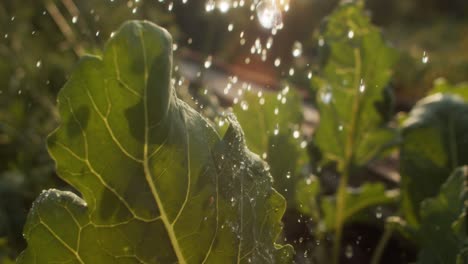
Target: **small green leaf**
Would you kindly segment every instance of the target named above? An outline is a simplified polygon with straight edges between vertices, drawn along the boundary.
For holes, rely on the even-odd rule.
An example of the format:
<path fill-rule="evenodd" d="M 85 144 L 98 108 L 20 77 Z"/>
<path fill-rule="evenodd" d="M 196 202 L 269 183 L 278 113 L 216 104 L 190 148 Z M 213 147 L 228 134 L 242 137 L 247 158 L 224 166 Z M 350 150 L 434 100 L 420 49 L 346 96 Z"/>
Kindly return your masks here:
<path fill-rule="evenodd" d="M 384 185 L 380 183 L 366 183 L 358 188 L 348 188 L 346 194 L 347 205 L 344 210 L 343 216 L 344 222 L 350 219 L 359 213 L 366 209 L 377 206 L 396 202 L 399 197 L 399 190 L 386 190 Z M 336 213 L 336 204 L 335 197 L 324 197 L 322 200 L 322 207 L 324 215 L 324 222 L 327 230 L 331 230 L 334 228 Z"/>
<path fill-rule="evenodd" d="M 422 202 L 420 209 L 421 221 L 421 227 L 418 233 L 421 248 L 418 259 L 420 264 L 457 263 L 467 263 L 468 257 L 465 251 L 464 256 L 461 253 L 466 246 L 467 237 L 466 228 L 466 204 L 468 200 L 465 191 L 465 181 L 468 180 L 468 168 L 466 167 L 457 170 L 450 176 L 440 189 L 439 193 L 435 197 L 426 199 Z M 453 228 L 459 221 L 463 222 L 461 229 Z M 457 258 L 464 261 L 456 262 Z"/>
<path fill-rule="evenodd" d="M 385 126 L 385 119 L 377 107 L 384 102 L 385 88 L 388 84 L 392 72 L 392 68 L 397 58 L 395 50 L 388 47 L 377 28 L 373 26 L 361 6 L 353 4 L 344 4 L 329 17 L 322 38 L 324 44 L 321 53 L 325 60 L 323 68 L 312 81 L 313 88 L 317 90 L 317 101 L 320 114 L 320 124 L 315 135 L 315 141 L 322 151 L 326 160 L 336 161 L 344 167 L 346 162 L 359 166 L 365 164 L 379 153 L 385 145 L 394 138 L 394 133 Z"/>
<path fill-rule="evenodd" d="M 411 112 L 401 128 L 401 135 L 402 141 L 400 153 L 400 171 L 402 178 L 402 208 L 406 219 L 409 225 L 417 227 L 419 220 L 419 205 L 422 200 L 437 194 L 440 186 L 455 168 L 464 164 L 468 164 L 468 104 L 464 103 L 459 96 L 436 94 L 425 98 L 418 102 Z"/>
<path fill-rule="evenodd" d="M 61 126 L 49 137 L 49 150 L 56 162 L 58 175 L 79 191 L 83 198 L 69 192 L 50 190 L 40 195 L 30 212 L 24 232 L 29 245 L 19 259 L 19 263 L 52 263 L 56 262 L 91 263 L 289 263 L 292 256 L 292 247 L 274 244 L 281 228 L 280 221 L 285 209 L 285 200 L 272 187 L 272 180 L 264 162 L 246 148 L 242 131 L 235 118 L 229 117 L 230 126 L 222 139 L 203 117 L 177 98 L 171 85 L 172 49 L 171 36 L 163 29 L 151 23 L 133 21 L 124 24 L 107 45 L 102 58 L 84 57 L 59 95 L 59 109 L 62 120 Z"/>
<path fill-rule="evenodd" d="M 304 144 L 301 136 L 300 127 L 303 121 L 302 106 L 302 102 L 298 94 L 288 86 L 279 93 L 263 92 L 258 94 L 248 93 L 244 94 L 243 102 L 234 106 L 234 111 L 242 127 L 246 133 L 246 138 L 247 146 L 254 152 L 260 155 L 266 155 L 265 159 L 268 163 L 270 167 L 270 172 L 274 179 L 275 188 L 286 198 L 290 207 L 294 207 L 295 203 L 295 188 L 296 183 L 300 177 L 301 170 L 308 160 L 307 152 Z"/>

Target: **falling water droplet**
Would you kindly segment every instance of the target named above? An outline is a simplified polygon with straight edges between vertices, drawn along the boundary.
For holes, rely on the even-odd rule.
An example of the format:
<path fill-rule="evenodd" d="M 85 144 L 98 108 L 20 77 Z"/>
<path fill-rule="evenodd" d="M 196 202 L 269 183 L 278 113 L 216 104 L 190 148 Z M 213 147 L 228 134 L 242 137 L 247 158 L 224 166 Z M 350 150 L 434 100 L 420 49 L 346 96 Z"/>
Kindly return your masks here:
<path fill-rule="evenodd" d="M 273 133 L 275 136 L 279 134 L 279 126 L 277 123 L 276 125 Z"/>
<path fill-rule="evenodd" d="M 426 52 L 425 50 L 423 53 L 422 62 L 423 64 L 427 64 L 429 61 L 429 57 Z"/>
<path fill-rule="evenodd" d="M 258 4 L 256 8 L 258 20 L 263 27 L 269 29 L 276 28 L 282 24 L 282 15 L 280 10 L 277 6 L 274 0 L 263 0 Z"/>
<path fill-rule="evenodd" d="M 76 24 L 78 20 L 78 16 L 73 16 L 72 21 L 73 24 Z"/>
<path fill-rule="evenodd" d="M 228 25 L 228 31 L 232 31 L 234 27 L 234 26 L 232 23 Z"/>
<path fill-rule="evenodd" d="M 380 206 L 376 208 L 376 210 L 375 215 L 377 219 L 383 218 L 382 217 L 382 209 Z"/>
<path fill-rule="evenodd" d="M 360 84 L 359 88 L 359 92 L 361 93 L 365 92 L 366 88 L 365 84 L 362 78 Z"/>
<path fill-rule="evenodd" d="M 353 30 L 349 30 L 348 33 L 348 37 L 349 39 L 353 39 L 354 37 L 354 31 Z"/>
<path fill-rule="evenodd" d="M 296 139 L 299 138 L 300 134 L 301 133 L 297 130 L 296 129 L 293 133 L 293 137 Z"/>
<path fill-rule="evenodd" d="M 228 12 L 231 6 L 231 1 L 229 0 L 219 0 L 218 4 L 218 8 L 220 11 L 220 12 L 224 13 Z"/>
<path fill-rule="evenodd" d="M 345 249 L 345 255 L 348 259 L 352 258 L 354 254 L 353 249 L 351 245 L 347 245 Z"/>
<path fill-rule="evenodd" d="M 311 71 L 309 71 L 307 77 L 309 80 L 312 79 L 312 75 L 313 75 Z"/>
<path fill-rule="evenodd" d="M 321 37 L 320 39 L 319 37 L 318 44 L 320 47 L 324 46 L 325 42 L 325 40 Z"/>
<path fill-rule="evenodd" d="M 322 92 L 320 96 L 321 99 L 323 103 L 328 104 L 331 102 L 332 96 L 331 92 L 329 90 L 325 90 L 327 91 Z"/>
<path fill-rule="evenodd" d="M 204 67 L 207 69 L 211 67 L 212 63 L 212 56 L 208 56 L 204 63 Z"/>
<path fill-rule="evenodd" d="M 249 106 L 247 102 L 246 101 L 242 101 L 241 104 L 242 111 L 243 110 L 245 111 L 248 110 Z"/>
<path fill-rule="evenodd" d="M 292 50 L 292 54 L 294 57 L 298 57 L 302 55 L 303 48 L 301 43 L 297 41 L 295 42 L 294 42 Z"/>
<path fill-rule="evenodd" d="M 275 67 L 279 67 L 281 63 L 281 62 L 280 58 L 276 58 L 274 62 Z"/>
<path fill-rule="evenodd" d="M 205 10 L 206 12 L 210 12 L 214 10 L 215 6 L 215 4 L 214 0 L 207 0 L 205 4 Z"/>
<path fill-rule="evenodd" d="M 41 59 L 40 61 L 39 59 L 36 63 L 36 67 L 39 68 L 41 67 L 42 63 Z"/>

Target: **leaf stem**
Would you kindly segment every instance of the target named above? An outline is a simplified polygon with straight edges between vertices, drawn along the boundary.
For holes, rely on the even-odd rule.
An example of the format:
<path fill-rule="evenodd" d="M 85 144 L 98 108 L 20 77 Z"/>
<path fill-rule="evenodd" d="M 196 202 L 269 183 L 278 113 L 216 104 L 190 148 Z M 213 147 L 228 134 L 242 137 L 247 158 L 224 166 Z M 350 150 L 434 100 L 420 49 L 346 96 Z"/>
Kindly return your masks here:
<path fill-rule="evenodd" d="M 333 264 L 339 264 L 342 237 L 344 221 L 345 221 L 344 212 L 346 205 L 347 190 L 349 177 L 352 168 L 353 152 L 355 143 L 356 129 L 358 119 L 357 117 L 360 110 L 360 100 L 359 89 L 362 70 L 360 49 L 356 48 L 354 49 L 355 67 L 354 87 L 356 90 L 356 94 L 353 101 L 352 112 L 353 113 L 348 135 L 346 140 L 344 153 L 345 157 L 340 170 L 342 173 L 337 192 L 336 216 L 335 223 L 335 237 L 333 249 Z"/>
<path fill-rule="evenodd" d="M 380 263 L 380 260 L 383 254 L 387 244 L 391 237 L 393 233 L 393 227 L 389 226 L 391 225 L 386 225 L 385 228 L 385 230 L 380 239 L 375 249 L 370 263 L 372 264 L 376 264 Z"/>

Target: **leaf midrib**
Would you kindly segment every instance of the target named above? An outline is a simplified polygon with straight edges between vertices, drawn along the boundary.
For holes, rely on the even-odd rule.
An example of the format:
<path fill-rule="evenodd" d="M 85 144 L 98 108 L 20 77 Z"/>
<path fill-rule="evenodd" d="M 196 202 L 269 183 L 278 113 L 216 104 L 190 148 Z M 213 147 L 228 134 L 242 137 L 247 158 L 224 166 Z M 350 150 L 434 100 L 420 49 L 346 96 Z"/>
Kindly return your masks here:
<path fill-rule="evenodd" d="M 172 224 L 169 219 L 155 185 L 152 179 L 152 174 L 149 165 L 148 145 L 149 139 L 149 126 L 148 103 L 148 98 L 147 94 L 148 90 L 148 69 L 146 49 L 145 44 L 143 38 L 143 34 L 142 29 L 138 26 L 138 34 L 142 50 L 143 55 L 144 67 L 144 93 L 143 97 L 144 109 L 144 120 L 145 124 L 144 133 L 143 160 L 143 167 L 146 180 L 150 188 L 159 210 L 160 211 L 161 219 L 165 227 L 177 258 L 180 264 L 185 264 L 186 261 L 183 255 Z"/>

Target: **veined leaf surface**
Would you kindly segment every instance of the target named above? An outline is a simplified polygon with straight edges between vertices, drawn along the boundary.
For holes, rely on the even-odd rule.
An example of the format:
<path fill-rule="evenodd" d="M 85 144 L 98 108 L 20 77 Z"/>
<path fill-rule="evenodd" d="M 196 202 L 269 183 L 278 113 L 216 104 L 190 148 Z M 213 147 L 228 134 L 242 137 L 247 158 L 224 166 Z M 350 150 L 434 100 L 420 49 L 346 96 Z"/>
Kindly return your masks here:
<path fill-rule="evenodd" d="M 320 123 L 315 135 L 315 141 L 321 150 L 326 161 L 335 161 L 343 167 L 350 167 L 345 164 L 350 163 L 358 166 L 363 165 L 377 155 L 382 148 L 394 138 L 394 133 L 385 126 L 385 121 L 377 106 L 385 101 L 385 88 L 389 82 L 393 66 L 397 57 L 395 51 L 386 44 L 379 30 L 371 24 L 369 17 L 364 14 L 363 8 L 359 5 L 349 3 L 341 6 L 328 18 L 321 39 L 324 43 L 320 53 L 325 63 L 322 70 L 312 79 L 312 87 L 317 90 L 317 102 L 320 113 Z"/>
<path fill-rule="evenodd" d="M 467 263 L 468 257 L 466 250 L 468 239 L 466 225 L 466 219 L 468 195 L 466 188 L 467 187 L 468 167 L 465 166 L 454 171 L 452 174 L 441 187 L 437 195 L 433 197 L 425 199 L 421 204 L 420 210 L 421 220 L 421 227 L 418 231 L 418 236 L 421 246 L 421 248 L 418 259 L 418 263 L 425 264 L 450 263 Z"/>
<path fill-rule="evenodd" d="M 401 133 L 402 141 L 400 153 L 400 171 L 402 178 L 402 206 L 406 219 L 411 226 L 416 227 L 419 223 L 419 204 L 426 198 L 436 195 L 440 187 L 454 169 L 468 163 L 468 104 L 463 101 L 461 97 L 453 95 L 439 93 L 427 97 L 419 101 L 410 113 L 402 126 Z"/>
<path fill-rule="evenodd" d="M 163 29 L 148 22 L 131 21 L 123 25 L 110 40 L 101 58 L 84 57 L 59 95 L 59 109 L 63 123 L 49 138 L 49 150 L 56 162 L 58 175 L 82 193 L 83 199 L 72 193 L 54 190 L 44 191 L 33 205 L 25 229 L 28 247 L 19 258 L 19 263 L 247 263 L 288 263 L 292 255 L 292 247 L 274 244 L 281 228 L 280 220 L 285 208 L 285 200 L 272 187 L 272 180 L 263 162 L 246 148 L 241 128 L 234 117 L 228 118 L 231 124 L 222 140 L 204 118 L 177 98 L 171 85 L 172 43 L 170 35 Z"/>

